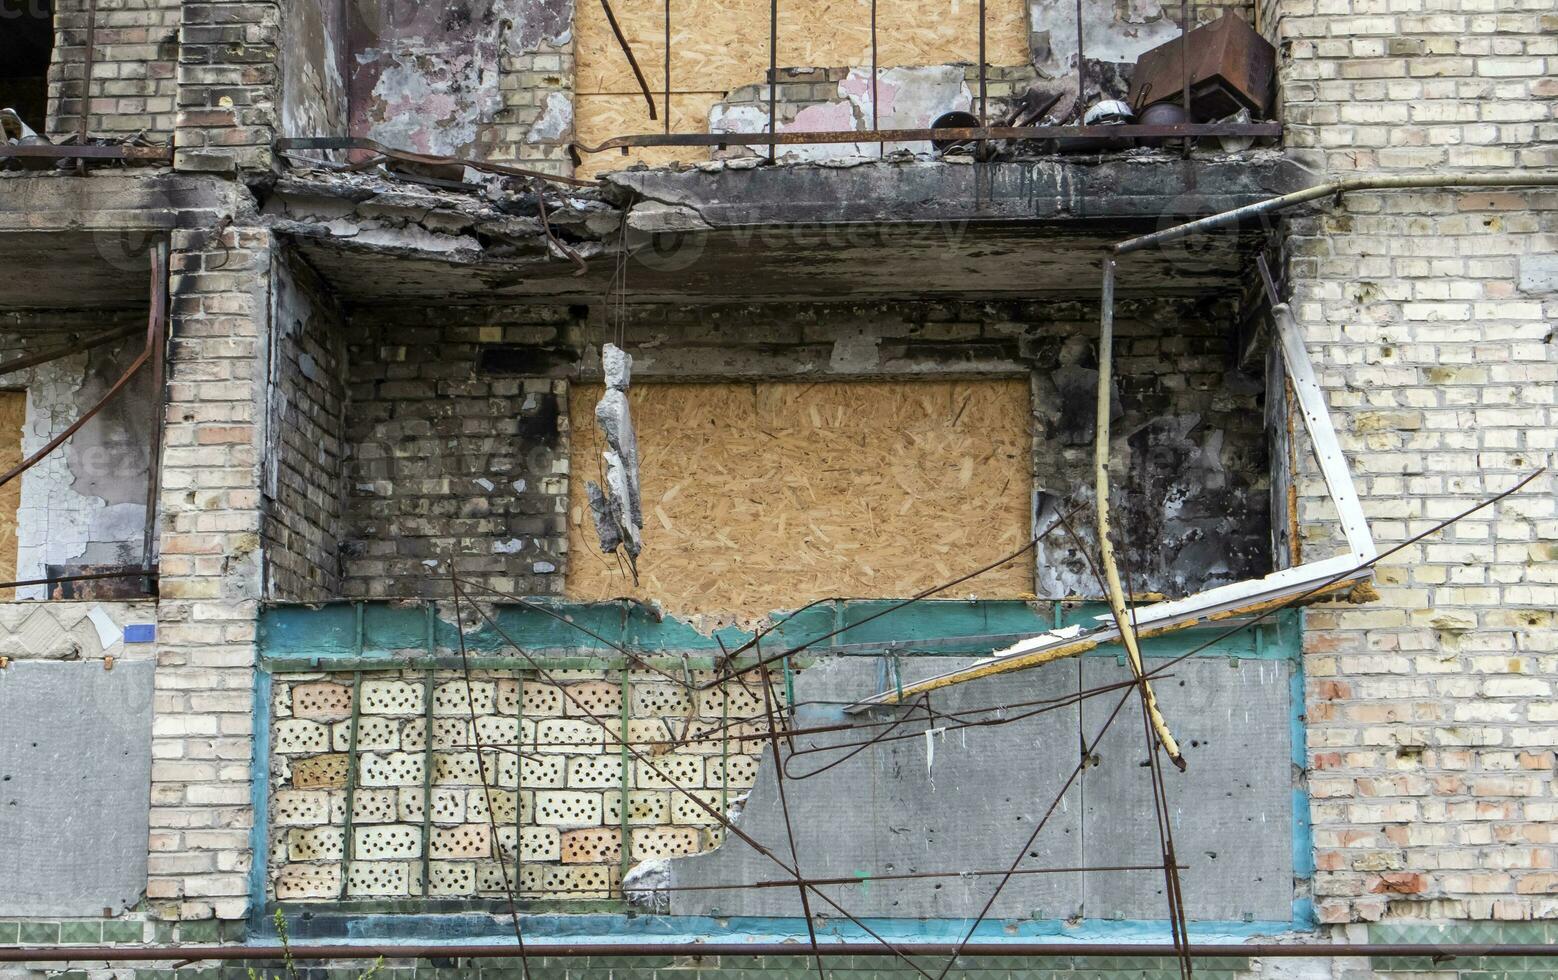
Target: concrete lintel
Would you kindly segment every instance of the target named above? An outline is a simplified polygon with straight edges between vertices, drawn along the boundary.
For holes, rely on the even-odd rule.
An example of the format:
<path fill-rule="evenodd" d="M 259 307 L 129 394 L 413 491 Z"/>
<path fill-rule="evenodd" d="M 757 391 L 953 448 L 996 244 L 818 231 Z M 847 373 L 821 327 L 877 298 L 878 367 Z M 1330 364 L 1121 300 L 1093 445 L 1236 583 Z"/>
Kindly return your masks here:
<path fill-rule="evenodd" d="M 184 227 L 200 227 L 202 216 L 237 215 L 252 207 L 252 199 L 242 186 L 225 180 L 159 171 L 119 171 L 90 173 L 84 177 L 72 173 L 54 172 L 0 174 L 0 233 L 55 231 L 151 231 Z"/>
<path fill-rule="evenodd" d="M 1165 154 L 1123 156 L 1113 159 L 1053 158 L 977 165 L 936 161 L 869 161 L 849 166 L 801 165 L 626 171 L 605 176 L 606 183 L 648 203 L 691 209 L 713 228 L 797 223 L 924 222 L 928 221 L 1153 222 L 1168 216 L 1182 219 L 1229 210 L 1310 185 L 1312 176 L 1278 153 L 1187 159 Z"/>

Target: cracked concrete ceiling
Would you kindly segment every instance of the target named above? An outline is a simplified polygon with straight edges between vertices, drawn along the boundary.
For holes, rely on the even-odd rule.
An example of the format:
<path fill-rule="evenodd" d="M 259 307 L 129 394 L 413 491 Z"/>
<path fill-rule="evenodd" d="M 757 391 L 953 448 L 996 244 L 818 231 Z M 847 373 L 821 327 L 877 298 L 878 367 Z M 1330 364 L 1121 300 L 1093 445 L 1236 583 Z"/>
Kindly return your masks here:
<path fill-rule="evenodd" d="M 630 302 L 826 300 L 844 297 L 994 297 L 1094 295 L 1098 292 L 1104 248 L 1124 236 L 1120 232 L 1083 234 L 1029 227 L 843 226 L 803 229 L 751 229 L 664 233 L 642 242 L 627 265 L 625 293 Z M 341 240 L 300 236 L 295 240 L 306 258 L 347 301 L 363 305 L 412 302 L 482 303 L 533 299 L 557 302 L 600 302 L 613 287 L 614 262 L 610 256 L 595 256 L 581 277 L 567 261 L 489 259 L 472 261 L 406 254 L 391 255 Z M 1235 286 L 1253 238 L 1233 235 L 1175 251 L 1132 256 L 1121 268 L 1118 292 L 1129 294 L 1192 294 Z"/>
<path fill-rule="evenodd" d="M 0 268 L 17 287 L 0 292 L 0 309 L 121 309 L 145 306 L 149 296 L 148 249 L 149 239 L 143 233 L 126 231 L 72 232 L 47 232 L 0 234 Z"/>
<path fill-rule="evenodd" d="M 987 164 L 886 160 L 847 166 L 757 166 L 755 161 L 685 170 L 631 170 L 608 176 L 597 189 L 548 189 L 548 227 L 588 263 L 582 271 L 548 245 L 534 191 L 510 187 L 461 192 L 429 188 L 374 174 L 302 173 L 285 176 L 262 207 L 277 232 L 288 236 L 344 299 L 355 304 L 512 301 L 597 302 L 623 282 L 615 276 L 624 213 L 628 248 L 624 293 L 629 302 L 800 301 L 861 297 L 984 297 L 1093 295 L 1099 287 L 1102 256 L 1115 242 L 1193 217 L 1246 205 L 1300 185 L 1304 175 L 1280 156 L 1186 160 L 1161 154 L 1102 160 L 1009 161 Z M 1121 265 L 1121 294 L 1194 295 L 1234 285 L 1261 231 L 1231 231 L 1132 256 Z"/>

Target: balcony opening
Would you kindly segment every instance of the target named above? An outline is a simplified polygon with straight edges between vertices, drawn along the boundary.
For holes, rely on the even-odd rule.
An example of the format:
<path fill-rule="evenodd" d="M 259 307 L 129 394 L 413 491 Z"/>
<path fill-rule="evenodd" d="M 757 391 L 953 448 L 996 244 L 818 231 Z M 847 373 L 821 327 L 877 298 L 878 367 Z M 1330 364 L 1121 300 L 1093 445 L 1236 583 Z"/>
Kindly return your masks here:
<path fill-rule="evenodd" d="M 5 21 L 0 33 L 0 109 L 13 108 L 22 122 L 38 132 L 44 131 L 47 106 L 47 77 L 54 45 L 53 0 L 0 0 L 0 17 Z"/>

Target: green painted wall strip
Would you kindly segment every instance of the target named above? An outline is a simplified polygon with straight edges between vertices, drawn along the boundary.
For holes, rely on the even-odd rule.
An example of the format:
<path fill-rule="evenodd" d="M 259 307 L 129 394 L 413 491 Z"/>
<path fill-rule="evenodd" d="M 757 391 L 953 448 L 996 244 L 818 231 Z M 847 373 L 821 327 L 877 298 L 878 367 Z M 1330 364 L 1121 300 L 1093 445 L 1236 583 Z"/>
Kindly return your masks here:
<path fill-rule="evenodd" d="M 846 632 L 806 651 L 808 656 L 827 656 L 830 651 L 873 656 L 899 644 L 912 655 L 988 655 L 996 638 L 1038 633 L 1062 625 L 1086 622 L 1106 611 L 1100 603 L 1035 603 L 999 600 L 945 600 L 920 602 L 869 622 L 862 621 L 890 605 L 884 600 L 852 600 L 815 607 L 793 616 L 777 615 L 778 625 L 764 640 L 769 649 L 798 645 L 842 625 Z M 262 662 L 273 671 L 368 669 L 421 665 L 430 660 L 439 669 L 460 669 L 453 623 L 437 616 L 433 606 L 365 602 L 316 606 L 272 606 L 262 613 L 260 631 Z M 710 670 L 722 649 L 744 644 L 751 635 L 731 628 L 706 636 L 669 616 L 658 621 L 639 605 L 626 608 L 620 603 L 556 603 L 548 604 L 553 611 L 606 637 L 621 636 L 621 646 L 667 667 L 685 656 L 690 667 Z M 549 669 L 619 669 L 627 664 L 621 654 L 565 624 L 527 607 L 499 605 L 493 613 L 500 626 Z M 489 626 L 466 635 L 472 667 L 515 671 L 529 666 L 529 660 L 516 656 L 497 631 Z M 1219 622 L 1144 642 L 1148 656 L 1172 655 L 1227 629 Z M 1285 650 L 1270 654 L 1257 642 L 1254 628 L 1218 643 L 1206 655 L 1264 658 L 1289 656 Z M 1296 612 L 1288 611 L 1259 628 L 1278 638 L 1296 632 Z"/>

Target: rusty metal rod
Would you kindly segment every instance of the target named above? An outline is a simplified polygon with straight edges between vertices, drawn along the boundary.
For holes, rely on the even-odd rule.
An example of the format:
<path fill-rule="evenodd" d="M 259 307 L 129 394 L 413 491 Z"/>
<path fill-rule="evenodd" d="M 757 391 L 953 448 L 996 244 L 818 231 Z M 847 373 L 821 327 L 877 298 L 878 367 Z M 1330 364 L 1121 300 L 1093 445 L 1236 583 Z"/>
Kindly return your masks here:
<path fill-rule="evenodd" d="M 21 357 L 0 364 L 0 377 L 19 371 L 93 349 L 140 332 L 141 326 L 137 324 L 123 327 L 103 333 L 75 343 L 51 348 L 34 354 Z"/>
<path fill-rule="evenodd" d="M 1192 120 L 1191 82 L 1189 60 L 1190 7 L 1189 0 L 1181 0 L 1181 40 L 1182 94 L 1183 110 L 1187 121 Z M 1182 145 L 1182 154 L 1187 160 L 1191 154 L 1192 142 L 1186 139 Z"/>
<path fill-rule="evenodd" d="M 37 585 L 48 585 L 71 582 L 121 578 L 156 578 L 159 570 L 154 566 L 149 569 L 144 568 L 126 571 L 91 573 L 7 582 L 0 583 L 0 590 Z"/>
<path fill-rule="evenodd" d="M 1189 222 L 1116 244 L 1111 251 L 1118 255 L 1136 251 L 1238 223 L 1245 219 L 1279 211 L 1310 201 L 1351 192 L 1375 190 L 1558 186 L 1558 171 L 1540 172 L 1512 169 L 1503 173 L 1447 175 L 1443 174 L 1409 174 L 1340 179 Z M 1131 127 L 1115 127 L 1122 132 Z"/>
<path fill-rule="evenodd" d="M 609 25 L 635 76 L 647 105 L 649 119 L 653 120 L 657 118 L 655 102 L 646 78 L 641 69 L 629 43 L 618 23 L 609 0 L 599 0 Z M 669 116 L 669 110 L 667 106 L 667 119 Z"/>
<path fill-rule="evenodd" d="M 615 137 L 594 145 L 575 142 L 567 144 L 579 153 L 596 153 L 616 149 L 654 146 L 807 145 L 811 144 L 916 142 L 935 140 L 965 141 L 1068 138 L 1103 141 L 1134 137 L 1159 138 L 1212 136 L 1281 137 L 1283 125 L 1274 121 L 1253 123 L 1192 123 L 1103 126 L 1028 126 L 927 128 L 856 131 L 793 131 L 778 133 L 700 133 L 640 134 Z M 320 142 L 316 139 L 287 139 L 279 142 L 303 148 L 302 144 Z"/>
<path fill-rule="evenodd" d="M 664 0 L 664 63 L 663 67 L 664 81 L 664 112 L 663 129 L 664 133 L 670 133 L 672 112 L 671 103 L 672 94 L 671 73 L 672 46 L 671 9 L 671 0 Z"/>
<path fill-rule="evenodd" d="M 978 58 L 979 120 L 981 127 L 988 125 L 987 104 L 987 24 L 987 0 L 979 0 L 978 9 L 979 24 L 978 29 Z"/>
<path fill-rule="evenodd" d="M 874 131 L 879 128 L 878 95 L 878 0 L 870 0 L 871 85 L 871 127 Z M 879 157 L 885 155 L 885 144 L 878 144 Z"/>
<path fill-rule="evenodd" d="M 120 145 L 20 145 L 0 144 L 0 158 L 85 159 L 140 161 L 158 163 L 172 163 L 172 151 L 169 147 Z"/>
<path fill-rule="evenodd" d="M 95 56 L 95 40 L 98 0 L 87 0 L 87 17 L 84 41 L 83 64 L 83 77 L 80 110 L 78 116 L 78 143 L 84 147 L 88 142 L 89 132 L 91 90 L 94 78 Z M 77 173 L 85 174 L 85 157 L 77 156 Z"/>
<path fill-rule="evenodd" d="M 153 339 L 165 314 L 167 301 L 166 278 L 167 247 L 165 243 L 150 251 L 152 300 L 146 344 L 141 352 L 115 383 L 108 389 L 100 399 L 62 432 L 36 452 L 0 477 L 0 487 L 9 482 L 49 455 L 102 410 L 132 379 L 139 369 L 147 363 L 153 352 Z M 148 552 L 143 567 L 150 567 L 150 557 Z M 151 514 L 147 513 L 149 529 Z"/>
<path fill-rule="evenodd" d="M 1078 119 L 1083 118 L 1086 110 L 1084 38 L 1083 11 L 1082 0 L 1076 0 L 1075 10 L 1076 22 L 1077 48 L 1078 98 L 1075 113 Z"/>
<path fill-rule="evenodd" d="M 777 100 L 778 32 L 778 0 L 770 0 L 769 68 L 768 87 L 768 136 L 772 141 L 777 133 Z M 775 161 L 778 141 L 768 143 L 769 149 L 768 159 L 771 164 Z"/>
<path fill-rule="evenodd" d="M 434 166 L 459 165 L 487 173 L 520 178 L 536 178 L 579 187 L 595 187 L 597 182 L 479 160 L 423 154 L 389 147 L 372 139 L 357 137 L 301 137 L 277 139 L 274 144 L 277 151 L 284 153 L 290 150 L 364 150 L 395 160 Z"/>
<path fill-rule="evenodd" d="M 166 411 L 165 381 L 169 276 L 169 240 L 164 238 L 152 249 L 151 276 L 152 303 L 148 326 L 148 347 L 151 354 L 153 423 L 150 438 L 142 567 L 149 570 L 155 558 L 156 519 L 161 485 L 161 460 Z"/>
<path fill-rule="evenodd" d="M 74 422 L 42 448 L 0 477 L 0 487 L 23 473 L 52 452 L 62 444 L 106 406 L 129 382 L 142 366 L 146 364 L 150 355 L 150 350 L 143 350 L 121 376 L 96 403 Z"/>
<path fill-rule="evenodd" d="M 293 960 L 385 959 L 390 960 L 476 959 L 512 957 L 516 954 L 516 944 L 360 944 L 200 946 L 175 944 L 152 946 L 34 946 L 0 947 L 0 963 L 282 960 L 289 952 Z M 1193 943 L 1183 948 L 1194 958 L 1405 957 L 1437 959 L 1530 957 L 1558 961 L 1558 947 L 1546 944 L 1513 944 L 1347 943 L 1300 942 L 1294 943 Z M 671 942 L 624 943 L 608 940 L 592 943 L 525 944 L 529 957 L 636 957 L 654 955 L 701 958 L 706 957 L 806 956 L 811 952 L 805 945 L 782 942 L 727 943 Z M 1177 947 L 1165 943 L 1077 942 L 1042 943 L 1000 942 L 959 944 L 942 942 L 898 944 L 909 955 L 943 955 L 957 951 L 966 956 L 995 957 L 1177 957 Z M 819 956 L 882 955 L 882 947 L 876 943 L 825 941 L 818 944 Z"/>

